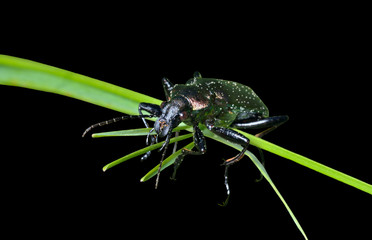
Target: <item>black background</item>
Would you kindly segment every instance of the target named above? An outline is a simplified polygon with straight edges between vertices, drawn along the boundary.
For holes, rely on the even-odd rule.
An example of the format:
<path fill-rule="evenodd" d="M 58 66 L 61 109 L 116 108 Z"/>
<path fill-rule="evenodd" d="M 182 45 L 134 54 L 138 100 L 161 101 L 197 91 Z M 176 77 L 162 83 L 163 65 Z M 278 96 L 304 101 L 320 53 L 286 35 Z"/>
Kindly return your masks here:
<path fill-rule="evenodd" d="M 265 138 L 269 141 L 367 182 L 372 183 L 370 161 L 367 145 L 369 128 L 368 85 L 366 57 L 370 52 L 367 36 L 360 24 L 364 18 L 356 19 L 344 15 L 327 17 L 327 14 L 298 14 L 269 19 L 239 16 L 231 19 L 220 13 L 210 14 L 201 19 L 199 12 L 190 12 L 181 16 L 156 13 L 142 22 L 139 14 L 135 19 L 121 15 L 107 19 L 92 20 L 94 14 L 67 26 L 66 20 L 47 26 L 49 16 L 19 31 L 15 40 L 2 44 L 1 53 L 33 60 L 92 77 L 164 100 L 161 78 L 166 76 L 174 83 L 184 83 L 198 70 L 205 77 L 220 78 L 242 83 L 252 87 L 269 108 L 271 115 L 288 114 L 291 120 Z M 145 162 L 133 159 L 105 172 L 100 169 L 109 162 L 145 146 L 144 137 L 101 139 L 81 138 L 82 132 L 91 124 L 121 115 L 120 113 L 66 97 L 32 90 L 0 86 L 1 118 L 2 190 L 3 208 L 10 211 L 4 217 L 11 227 L 34 234 L 46 234 L 47 230 L 54 235 L 91 235 L 117 233 L 138 238 L 159 236 L 173 239 L 177 237 L 207 237 L 217 234 L 234 239 L 240 237 L 267 239 L 302 239 L 301 235 L 283 205 L 267 182 L 254 183 L 259 174 L 248 157 L 230 168 L 231 199 L 227 208 L 217 206 L 225 199 L 222 159 L 232 157 L 237 152 L 207 138 L 208 152 L 205 156 L 188 157 L 180 167 L 176 183 L 169 180 L 171 170 L 162 172 L 158 191 L 154 189 L 154 179 L 140 184 L 139 179 L 158 163 L 161 154 L 155 153 Z M 295 214 L 310 239 L 328 239 L 348 235 L 363 237 L 369 232 L 371 209 L 371 197 L 367 194 L 273 154 L 265 153 L 267 171 Z M 127 121 L 100 130 L 109 130 L 142 127 L 141 122 Z"/>

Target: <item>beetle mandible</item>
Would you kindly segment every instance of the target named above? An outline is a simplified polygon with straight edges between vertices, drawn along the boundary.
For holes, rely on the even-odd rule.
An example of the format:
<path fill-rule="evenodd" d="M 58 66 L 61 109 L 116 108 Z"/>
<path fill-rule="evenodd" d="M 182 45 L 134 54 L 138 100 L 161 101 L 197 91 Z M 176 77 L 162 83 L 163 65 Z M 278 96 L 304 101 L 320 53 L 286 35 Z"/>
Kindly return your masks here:
<path fill-rule="evenodd" d="M 267 107 L 251 88 L 242 84 L 236 82 L 211 78 L 203 78 L 199 72 L 195 72 L 193 77 L 184 84 L 173 84 L 166 78 L 162 78 L 162 84 L 164 89 L 166 100 L 159 106 L 155 104 L 147 103 L 140 103 L 138 108 L 139 116 L 125 116 L 113 119 L 92 125 L 84 132 L 83 136 L 93 128 L 105 125 L 130 118 L 140 118 L 148 129 L 149 126 L 144 117 L 157 117 L 153 127 L 148 135 L 146 140 L 147 144 L 154 144 L 160 138 L 165 138 L 165 141 L 160 150 L 164 149 L 158 170 L 155 188 L 157 188 L 162 164 L 172 133 L 172 130 L 182 122 L 193 127 L 193 140 L 195 144 L 196 151 L 184 149 L 175 161 L 174 166 L 173 179 L 177 169 L 186 155 L 203 155 L 207 150 L 205 138 L 198 124 L 203 124 L 211 131 L 217 135 L 225 139 L 242 146 L 244 148 L 237 155 L 224 161 L 225 168 L 225 185 L 227 190 L 228 198 L 230 193 L 229 186 L 227 180 L 227 170 L 230 165 L 240 160 L 243 156 L 249 145 L 250 140 L 246 137 L 233 129 L 267 129 L 255 136 L 261 137 L 270 132 L 285 122 L 289 119 L 287 115 L 275 116 L 269 117 L 269 111 Z M 142 161 L 150 156 L 150 151 L 142 157 Z M 155 130 L 156 135 L 149 135 Z M 142 111 L 148 112 L 148 115 L 143 114 Z"/>

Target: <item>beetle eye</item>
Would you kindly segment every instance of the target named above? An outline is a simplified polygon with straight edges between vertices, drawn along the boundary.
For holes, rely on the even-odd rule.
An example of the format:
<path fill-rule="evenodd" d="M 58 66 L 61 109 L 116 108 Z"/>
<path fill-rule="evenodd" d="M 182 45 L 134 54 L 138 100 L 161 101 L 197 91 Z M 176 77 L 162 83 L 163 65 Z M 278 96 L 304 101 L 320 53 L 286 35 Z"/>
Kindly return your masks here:
<path fill-rule="evenodd" d="M 160 106 L 161 109 L 163 109 L 167 102 L 165 101 L 163 101 Z"/>
<path fill-rule="evenodd" d="M 185 111 L 184 111 L 179 114 L 181 122 L 182 121 L 183 121 L 189 117 L 188 113 Z"/>

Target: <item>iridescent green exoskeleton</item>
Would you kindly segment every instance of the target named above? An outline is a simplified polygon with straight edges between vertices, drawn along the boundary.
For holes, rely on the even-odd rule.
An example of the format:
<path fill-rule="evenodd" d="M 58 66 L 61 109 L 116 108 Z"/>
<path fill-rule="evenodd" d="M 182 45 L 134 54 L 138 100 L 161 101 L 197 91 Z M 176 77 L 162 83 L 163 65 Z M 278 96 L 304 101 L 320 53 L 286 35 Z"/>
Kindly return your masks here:
<path fill-rule="evenodd" d="M 104 125 L 121 120 L 129 118 L 141 118 L 147 128 L 150 128 L 144 117 L 157 117 L 154 126 L 150 132 L 156 131 L 156 135 L 148 135 L 146 143 L 153 144 L 160 138 L 166 138 L 161 150 L 164 149 L 160 163 L 155 186 L 157 188 L 159 179 L 161 166 L 172 134 L 172 130 L 182 122 L 193 127 L 193 138 L 195 145 L 195 151 L 183 149 L 181 155 L 175 160 L 173 178 L 175 178 L 176 171 L 186 155 L 200 155 L 205 153 L 207 149 L 205 138 L 198 125 L 205 125 L 210 131 L 223 138 L 242 146 L 242 151 L 232 158 L 225 160 L 224 165 L 226 166 L 225 175 L 225 183 L 228 195 L 230 194 L 229 186 L 227 180 L 227 170 L 230 165 L 240 160 L 243 156 L 249 145 L 249 139 L 232 128 L 245 129 L 267 129 L 255 136 L 261 137 L 279 126 L 288 120 L 287 115 L 269 117 L 269 111 L 267 107 L 251 88 L 242 84 L 236 82 L 210 78 L 202 78 L 200 73 L 196 72 L 192 78 L 184 84 L 173 84 L 166 78 L 162 78 L 162 84 L 164 88 L 166 99 L 160 106 L 149 103 L 139 103 L 139 116 L 127 116 L 114 119 L 93 125 L 85 131 L 83 135 L 88 131 L 95 127 Z M 141 158 L 146 160 L 150 155 L 150 151 Z M 143 114 L 142 111 L 148 112 L 148 115 Z"/>
<path fill-rule="evenodd" d="M 189 107 L 185 108 L 186 112 L 186 116 L 183 116 L 183 122 L 190 125 L 194 125 L 197 123 L 204 123 L 208 122 L 217 127 L 228 127 L 233 123 L 240 120 L 246 120 L 254 118 L 255 120 L 268 117 L 269 113 L 268 109 L 258 96 L 254 92 L 251 88 L 239 83 L 219 79 L 195 77 L 184 84 L 177 84 L 170 90 L 168 100 L 174 99 L 180 97 L 188 100 Z"/>

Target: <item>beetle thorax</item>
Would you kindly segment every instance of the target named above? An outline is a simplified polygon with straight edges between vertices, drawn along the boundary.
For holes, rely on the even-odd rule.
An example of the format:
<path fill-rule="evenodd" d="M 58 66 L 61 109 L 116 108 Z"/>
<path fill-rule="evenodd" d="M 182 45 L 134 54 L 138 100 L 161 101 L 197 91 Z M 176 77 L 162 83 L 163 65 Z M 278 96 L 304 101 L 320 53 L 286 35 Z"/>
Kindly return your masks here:
<path fill-rule="evenodd" d="M 154 125 L 155 130 L 159 136 L 159 137 L 163 137 L 165 136 L 181 123 L 180 115 L 184 110 L 184 109 L 189 107 L 188 101 L 182 98 L 178 97 L 162 104 L 162 112 L 161 116 L 157 119 Z"/>

